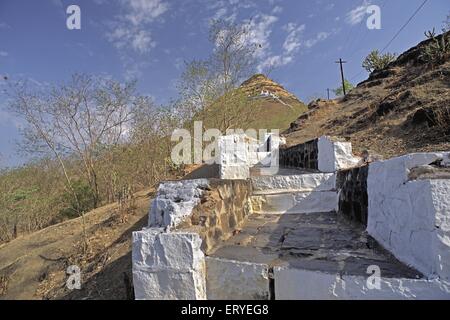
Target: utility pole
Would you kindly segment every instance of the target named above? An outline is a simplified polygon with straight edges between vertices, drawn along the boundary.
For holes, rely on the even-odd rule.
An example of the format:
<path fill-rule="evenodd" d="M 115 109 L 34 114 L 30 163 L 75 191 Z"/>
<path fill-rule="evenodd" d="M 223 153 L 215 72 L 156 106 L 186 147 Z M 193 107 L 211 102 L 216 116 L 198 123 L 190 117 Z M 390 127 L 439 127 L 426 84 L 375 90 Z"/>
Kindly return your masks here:
<path fill-rule="evenodd" d="M 337 60 L 335 63 L 339 63 L 340 64 L 340 68 L 342 83 L 344 97 L 346 94 L 345 81 L 343 68 L 343 64 L 348 62 L 344 61 L 340 58 L 338 62 Z"/>
<path fill-rule="evenodd" d="M 330 90 L 331 89 L 327 88 L 327 95 L 329 101 L 330 99 Z"/>

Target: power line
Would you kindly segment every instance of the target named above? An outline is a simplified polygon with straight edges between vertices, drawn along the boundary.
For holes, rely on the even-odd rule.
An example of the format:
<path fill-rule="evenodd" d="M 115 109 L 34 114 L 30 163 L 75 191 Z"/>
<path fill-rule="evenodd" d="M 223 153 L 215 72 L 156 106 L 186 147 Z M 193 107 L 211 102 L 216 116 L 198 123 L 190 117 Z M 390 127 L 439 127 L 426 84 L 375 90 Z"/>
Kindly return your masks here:
<path fill-rule="evenodd" d="M 353 76 L 349 79 L 350 83 L 352 81 L 364 72 L 364 70 L 361 70 L 360 72 Z"/>
<path fill-rule="evenodd" d="M 381 51 L 382 54 L 398 36 L 404 29 L 413 19 L 418 13 L 425 5 L 428 1 L 429 0 L 424 0 L 423 2 L 413 14 L 407 21 L 399 30 L 394 36 L 388 43 Z"/>
<path fill-rule="evenodd" d="M 348 58 L 349 59 L 351 59 L 354 55 L 360 48 L 362 46 L 356 46 L 355 50 L 348 50 L 352 53 L 351 54 Z M 387 4 L 387 0 L 384 0 L 381 5 L 380 8 L 380 10 L 384 9 L 385 5 Z M 364 32 L 363 39 L 365 39 L 370 29 L 366 27 L 365 34 Z M 355 42 L 358 43 L 358 41 Z M 350 47 L 349 49 L 351 49 Z M 359 41 L 359 38 L 358 39 Z M 359 49 L 356 49 L 357 48 Z"/>
<path fill-rule="evenodd" d="M 425 5 L 428 1 L 429 0 L 424 0 L 422 3 L 402 26 L 390 40 L 383 48 L 380 52 L 381 53 L 383 53 L 393 42 L 408 25 L 414 18 Z M 361 70 L 361 71 L 352 77 L 351 76 L 350 81 L 354 79 L 364 72 L 364 70 Z"/>

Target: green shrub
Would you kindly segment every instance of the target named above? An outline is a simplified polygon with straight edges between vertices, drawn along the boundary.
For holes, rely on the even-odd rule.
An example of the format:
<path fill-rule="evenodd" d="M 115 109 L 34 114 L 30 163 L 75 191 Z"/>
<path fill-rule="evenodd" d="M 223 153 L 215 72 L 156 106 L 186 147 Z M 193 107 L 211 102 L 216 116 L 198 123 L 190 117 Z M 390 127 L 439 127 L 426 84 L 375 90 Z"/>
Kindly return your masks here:
<path fill-rule="evenodd" d="M 344 80 L 344 84 L 346 92 L 347 93 L 352 89 L 354 88 L 353 84 L 347 80 Z M 344 87 L 340 86 L 333 90 L 333 91 L 336 96 L 342 96 L 344 92 L 343 88 Z"/>
<path fill-rule="evenodd" d="M 396 59 L 396 54 L 388 53 L 383 53 L 385 54 L 379 53 L 379 51 L 378 50 L 374 50 L 370 52 L 370 53 L 365 59 L 362 64 L 363 68 L 367 70 L 370 74 L 374 71 L 382 70 L 383 69 Z"/>
<path fill-rule="evenodd" d="M 75 193 L 77 198 L 75 198 L 74 194 L 70 191 L 66 191 L 62 196 L 62 201 L 66 206 L 60 211 L 60 215 L 64 218 L 75 218 L 95 208 L 95 195 L 93 191 L 87 183 L 80 180 L 78 180 L 72 183 L 72 188 Z"/>

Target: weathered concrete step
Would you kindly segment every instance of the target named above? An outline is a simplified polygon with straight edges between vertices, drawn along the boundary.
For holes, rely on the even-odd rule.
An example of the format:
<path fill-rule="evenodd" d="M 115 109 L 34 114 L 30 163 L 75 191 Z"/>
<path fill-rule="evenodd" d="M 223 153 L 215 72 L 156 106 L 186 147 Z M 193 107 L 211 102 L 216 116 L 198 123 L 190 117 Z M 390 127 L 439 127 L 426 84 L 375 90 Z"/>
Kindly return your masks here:
<path fill-rule="evenodd" d="M 300 215 L 269 215 L 257 214 L 251 215 L 236 235 L 220 244 L 212 254 L 206 258 L 207 281 L 206 286 L 208 299 L 401 299 L 429 298 L 442 299 L 450 299 L 450 288 L 449 284 L 439 280 L 428 281 L 417 271 L 406 266 L 391 256 L 366 234 L 364 229 L 353 226 L 341 219 L 334 213 L 315 213 Z M 372 288 L 367 280 L 370 275 L 368 267 L 378 266 L 381 274 L 380 289 Z"/>
<path fill-rule="evenodd" d="M 423 278 L 417 279 L 398 277 L 384 277 L 381 270 L 381 276 L 376 283 L 369 278 L 369 272 L 366 276 L 360 275 L 334 273 L 334 274 L 318 271 L 307 270 L 289 267 L 274 267 L 273 271 L 274 279 L 274 293 L 271 294 L 278 300 L 418 300 L 428 300 L 432 299 L 441 300 L 446 300 L 450 299 L 450 283 L 439 279 L 429 280 Z"/>
<path fill-rule="evenodd" d="M 299 192 L 322 191 L 332 191 L 336 189 L 336 175 L 333 173 L 307 173 L 309 174 L 293 175 L 282 175 L 268 176 L 252 177 L 251 179 L 253 190 L 253 194 L 257 195 L 262 194 L 270 194 L 282 192 Z"/>
<path fill-rule="evenodd" d="M 323 270 L 315 270 L 293 267 L 288 265 L 272 267 L 268 264 L 225 259 L 214 257 L 206 257 L 206 264 L 207 275 L 206 284 L 207 298 L 213 300 L 267 300 L 271 299 L 280 300 L 370 300 L 376 299 L 391 300 L 404 300 L 431 299 L 450 300 L 450 284 L 439 279 L 429 280 L 424 278 L 416 279 L 409 277 L 384 277 L 382 272 L 377 285 L 367 279 L 369 275 L 343 274 L 338 271 L 330 272 Z M 362 264 L 361 269 L 367 270 L 366 266 Z"/>
<path fill-rule="evenodd" d="M 271 194 L 267 194 L 255 195 L 251 197 L 252 209 L 254 213 L 290 214 L 314 213 L 329 212 L 336 211 L 338 204 L 338 194 L 334 191 L 313 191 L 311 192 L 291 192 Z"/>
<path fill-rule="evenodd" d="M 269 266 L 266 264 L 260 264 L 252 262 L 246 262 L 224 259 L 213 257 L 206 257 L 206 292 L 209 300 L 267 300 L 271 299 L 271 291 L 269 275 Z"/>
<path fill-rule="evenodd" d="M 250 170 L 250 176 L 252 177 L 256 177 L 279 176 L 289 176 L 307 174 L 317 173 L 318 171 L 317 170 L 297 168 L 291 168 L 279 167 L 274 170 L 274 168 L 270 168 L 256 165 L 258 166 L 251 167 Z M 266 170 L 268 169 L 273 169 L 271 170 Z"/>

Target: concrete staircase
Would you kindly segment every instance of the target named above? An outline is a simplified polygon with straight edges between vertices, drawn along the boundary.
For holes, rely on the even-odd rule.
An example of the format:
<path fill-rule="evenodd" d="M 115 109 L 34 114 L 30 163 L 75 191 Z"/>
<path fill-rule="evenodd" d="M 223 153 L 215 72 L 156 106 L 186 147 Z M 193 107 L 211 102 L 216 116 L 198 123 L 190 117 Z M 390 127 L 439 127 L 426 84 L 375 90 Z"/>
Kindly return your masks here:
<path fill-rule="evenodd" d="M 282 173 L 274 176 L 255 176 L 251 177 L 253 193 L 251 199 L 253 212 L 263 214 L 292 214 L 335 211 L 337 209 L 338 197 L 336 189 L 336 175 L 331 173 L 318 173 L 306 172 L 294 175 L 286 169 L 282 169 Z"/>
<path fill-rule="evenodd" d="M 422 298 L 440 298 L 448 292 L 440 287 L 440 283 L 426 280 L 421 273 L 401 263 L 368 235 L 363 226 L 351 223 L 337 213 L 338 199 L 336 188 L 336 173 L 322 173 L 285 169 L 281 169 L 276 176 L 263 176 L 253 173 L 251 180 L 253 192 L 251 198 L 253 212 L 236 235 L 219 245 L 213 253 L 206 258 L 207 274 L 206 282 L 208 299 L 402 299 L 417 298 L 418 292 Z M 379 286 L 371 287 L 367 280 L 373 270 L 380 272 Z"/>
<path fill-rule="evenodd" d="M 137 299 L 437 299 L 450 299 L 450 253 L 448 239 L 450 235 L 450 181 L 441 174 L 450 167 L 450 153 L 418 153 L 367 164 L 352 154 L 351 143 L 328 137 L 323 137 L 289 148 L 277 149 L 279 140 L 270 135 L 267 140 L 269 152 L 248 153 L 249 148 L 239 148 L 229 153 L 228 144 L 247 145 L 251 139 L 241 135 L 222 137 L 218 179 L 202 179 L 167 182 L 160 186 L 150 212 L 149 227 L 133 233 L 133 282 Z M 271 160 L 269 168 L 264 158 L 278 159 L 281 166 L 310 169 L 276 169 Z M 234 158 L 244 160 L 236 165 Z M 424 171 L 438 173 L 422 175 Z"/>

